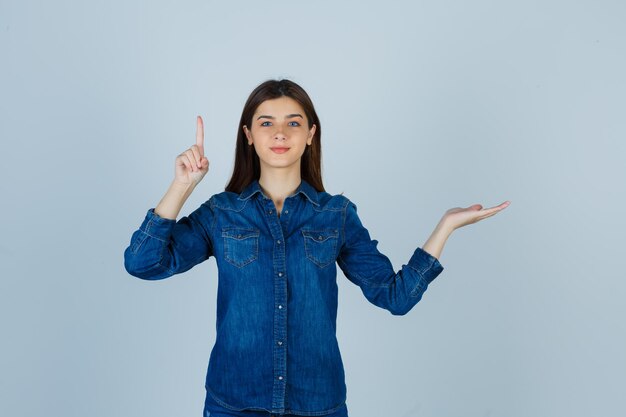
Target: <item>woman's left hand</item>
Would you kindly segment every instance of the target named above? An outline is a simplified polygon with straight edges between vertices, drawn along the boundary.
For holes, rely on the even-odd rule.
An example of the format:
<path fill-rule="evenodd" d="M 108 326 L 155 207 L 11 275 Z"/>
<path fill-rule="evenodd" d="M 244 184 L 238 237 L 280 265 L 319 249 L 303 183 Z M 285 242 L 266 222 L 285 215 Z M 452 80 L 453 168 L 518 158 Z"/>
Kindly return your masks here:
<path fill-rule="evenodd" d="M 475 204 L 466 208 L 457 207 L 447 210 L 441 221 L 451 231 L 466 225 L 478 222 L 483 219 L 494 215 L 510 205 L 510 201 L 505 201 L 499 205 L 489 208 L 483 209 L 483 206 L 479 204 Z"/>

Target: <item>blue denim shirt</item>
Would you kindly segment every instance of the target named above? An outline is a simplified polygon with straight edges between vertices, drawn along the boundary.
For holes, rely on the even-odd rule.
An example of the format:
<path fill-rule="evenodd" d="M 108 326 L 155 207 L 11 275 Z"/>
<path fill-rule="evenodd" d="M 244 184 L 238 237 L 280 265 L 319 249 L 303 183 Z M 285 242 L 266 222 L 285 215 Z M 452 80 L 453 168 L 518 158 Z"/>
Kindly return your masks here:
<path fill-rule="evenodd" d="M 344 369 L 336 336 L 336 324 L 338 291 L 336 277 L 338 265 L 349 280 L 360 287 L 367 300 L 394 315 L 404 315 L 420 300 L 428 284 L 444 270 L 438 260 L 420 248 L 416 249 L 407 263 L 397 273 L 386 255 L 381 253 L 358 217 L 356 205 L 345 196 L 319 192 L 303 179 L 294 194 L 286 198 L 279 217 L 272 200 L 265 195 L 256 179 L 240 194 L 225 191 L 214 195 L 193 212 L 177 221 L 160 217 L 150 208 L 139 229 L 133 233 L 130 243 L 124 254 L 126 270 L 135 277 L 150 280 L 162 279 L 186 271 L 214 255 L 218 269 L 216 340 L 210 355 L 205 387 L 216 402 L 230 410 L 253 410 L 309 416 L 331 415 L 345 409 L 346 393 Z"/>

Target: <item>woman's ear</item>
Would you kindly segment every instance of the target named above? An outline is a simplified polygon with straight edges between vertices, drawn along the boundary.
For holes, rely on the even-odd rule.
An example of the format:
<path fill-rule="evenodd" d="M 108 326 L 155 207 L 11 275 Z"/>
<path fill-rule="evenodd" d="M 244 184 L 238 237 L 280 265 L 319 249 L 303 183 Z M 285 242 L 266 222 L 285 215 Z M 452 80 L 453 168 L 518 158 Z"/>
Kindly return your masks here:
<path fill-rule="evenodd" d="M 310 129 L 307 141 L 308 145 L 311 145 L 312 143 L 312 139 L 314 136 L 316 130 L 316 126 L 317 125 L 313 124 L 311 129 Z"/>
<path fill-rule="evenodd" d="M 249 130 L 248 130 L 246 125 L 243 125 L 243 129 L 246 136 L 248 140 L 248 145 L 252 145 L 253 141 L 251 137 L 251 134 Z"/>

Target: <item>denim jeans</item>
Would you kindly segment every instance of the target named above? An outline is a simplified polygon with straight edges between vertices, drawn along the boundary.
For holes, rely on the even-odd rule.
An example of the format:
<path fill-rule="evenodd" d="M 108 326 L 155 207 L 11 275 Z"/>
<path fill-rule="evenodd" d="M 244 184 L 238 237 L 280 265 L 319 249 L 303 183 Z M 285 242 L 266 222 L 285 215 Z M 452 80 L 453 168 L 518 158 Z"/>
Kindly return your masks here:
<path fill-rule="evenodd" d="M 203 413 L 203 417 L 303 417 L 293 414 L 283 414 L 271 413 L 267 411 L 253 410 L 240 410 L 242 411 L 228 409 L 220 405 L 212 398 L 210 393 L 208 391 L 206 394 Z M 327 414 L 325 417 L 348 417 L 348 410 L 345 404 L 343 408 L 331 414 Z"/>

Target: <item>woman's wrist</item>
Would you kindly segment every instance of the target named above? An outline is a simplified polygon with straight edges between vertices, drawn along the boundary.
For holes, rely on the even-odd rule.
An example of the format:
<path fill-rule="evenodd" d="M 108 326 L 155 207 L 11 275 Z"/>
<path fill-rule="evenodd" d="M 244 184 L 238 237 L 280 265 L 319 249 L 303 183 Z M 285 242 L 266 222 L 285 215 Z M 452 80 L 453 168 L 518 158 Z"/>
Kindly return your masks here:
<path fill-rule="evenodd" d="M 431 255 L 439 260 L 445 244 L 448 238 L 454 230 L 443 218 L 437 225 L 432 233 L 428 239 L 423 246 L 422 249 Z"/>
<path fill-rule="evenodd" d="M 156 207 L 154 211 L 157 214 L 161 217 L 174 220 L 176 219 L 185 202 L 194 190 L 196 184 L 192 183 L 186 184 L 173 180 L 164 196 Z"/>

